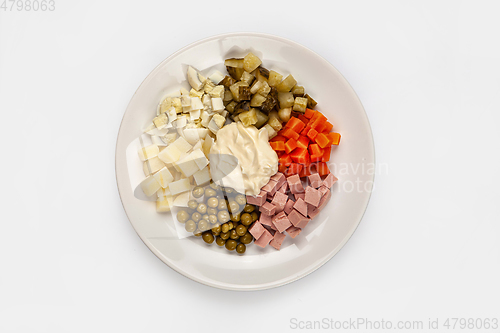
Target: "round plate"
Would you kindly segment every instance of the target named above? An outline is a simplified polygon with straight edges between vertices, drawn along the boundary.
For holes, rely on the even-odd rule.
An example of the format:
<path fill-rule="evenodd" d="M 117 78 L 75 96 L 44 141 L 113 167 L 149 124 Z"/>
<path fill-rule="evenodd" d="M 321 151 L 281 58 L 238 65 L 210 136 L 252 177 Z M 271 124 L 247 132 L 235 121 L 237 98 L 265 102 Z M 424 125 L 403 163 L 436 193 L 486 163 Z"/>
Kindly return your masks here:
<path fill-rule="evenodd" d="M 260 290 L 276 287 L 298 280 L 319 268 L 335 255 L 349 239 L 359 224 L 369 201 L 374 177 L 374 148 L 370 125 L 361 103 L 350 85 L 338 71 L 322 57 L 298 43 L 280 37 L 259 33 L 232 33 L 211 37 L 192 44 L 178 51 L 166 59 L 149 74 L 133 96 L 124 115 L 117 140 L 116 153 L 116 174 L 119 192 L 126 213 L 136 232 L 153 253 L 174 270 L 195 281 L 218 288 L 233 290 Z M 301 86 L 318 102 L 317 109 L 324 113 L 334 125 L 334 130 L 342 134 L 341 144 L 332 150 L 332 156 L 329 167 L 339 180 L 332 188 L 332 198 L 320 214 L 294 239 L 287 236 L 279 252 L 269 245 L 264 249 L 252 244 L 248 246 L 245 255 L 238 255 L 214 244 L 207 245 L 199 238 L 192 237 L 179 239 L 172 214 L 157 214 L 154 202 L 142 200 L 134 195 L 138 180 L 144 178 L 134 143 L 142 133 L 142 129 L 155 117 L 158 103 L 166 95 L 182 86 L 190 88 L 186 81 L 186 69 L 189 64 L 206 75 L 217 69 L 225 74 L 224 59 L 231 57 L 243 57 L 250 50 L 263 61 L 263 67 L 275 70 L 285 76 L 291 72 Z"/>

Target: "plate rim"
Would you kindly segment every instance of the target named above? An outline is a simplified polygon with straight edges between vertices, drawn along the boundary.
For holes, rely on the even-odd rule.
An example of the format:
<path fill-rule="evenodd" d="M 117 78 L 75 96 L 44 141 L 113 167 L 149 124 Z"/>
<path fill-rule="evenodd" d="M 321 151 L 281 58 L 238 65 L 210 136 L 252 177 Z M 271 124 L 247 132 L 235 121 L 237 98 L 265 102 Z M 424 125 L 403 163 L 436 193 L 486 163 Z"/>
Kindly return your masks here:
<path fill-rule="evenodd" d="M 210 36 L 200 39 L 183 47 L 171 54 L 152 69 L 149 73 L 139 85 L 130 99 L 124 112 L 120 123 L 115 146 L 115 176 L 119 197 L 128 220 L 134 230 L 144 244 L 156 257 L 170 268 L 181 275 L 201 284 L 218 289 L 234 291 L 255 291 L 266 290 L 284 286 L 301 279 L 316 271 L 337 255 L 354 234 L 362 221 L 370 202 L 376 177 L 376 159 L 374 138 L 369 119 L 365 109 L 359 97 L 351 85 L 338 69 L 322 56 L 309 48 L 299 43 L 287 38 L 271 34 L 258 32 L 230 32 Z M 235 287 L 235 285 L 224 283 L 214 283 L 196 277 L 182 270 L 171 264 L 168 260 L 164 260 L 162 255 L 154 248 L 150 247 L 136 229 L 130 218 L 124 203 L 118 178 L 118 152 L 119 140 L 123 125 L 124 120 L 129 110 L 130 105 L 137 93 L 154 72 L 160 67 L 184 51 L 197 45 L 210 41 L 229 37 L 257 37 L 273 39 L 305 49 L 321 59 L 327 65 L 337 73 L 343 82 L 355 97 L 363 112 L 364 119 L 368 125 L 369 135 L 371 139 L 371 146 L 372 158 L 374 165 L 374 170 L 366 204 L 360 217 L 351 233 L 338 245 L 336 249 L 326 256 L 306 272 L 289 278 L 285 281 L 279 280 L 270 283 Z"/>

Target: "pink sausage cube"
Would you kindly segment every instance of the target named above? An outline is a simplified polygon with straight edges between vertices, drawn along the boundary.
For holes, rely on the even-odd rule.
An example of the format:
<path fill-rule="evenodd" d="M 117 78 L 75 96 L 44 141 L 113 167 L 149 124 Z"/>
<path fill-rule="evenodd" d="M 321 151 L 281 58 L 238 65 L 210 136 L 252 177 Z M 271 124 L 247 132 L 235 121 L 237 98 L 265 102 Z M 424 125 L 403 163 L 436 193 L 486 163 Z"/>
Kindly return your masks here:
<path fill-rule="evenodd" d="M 277 182 L 271 179 L 267 184 L 262 187 L 262 191 L 263 190 L 271 194 L 271 196 L 273 196 L 277 190 Z"/>
<path fill-rule="evenodd" d="M 279 250 L 286 236 L 284 233 L 280 233 L 278 232 L 274 234 L 274 238 L 271 241 L 269 245 L 270 245 L 276 249 L 277 250 Z"/>
<path fill-rule="evenodd" d="M 322 196 L 323 196 L 329 191 L 331 191 L 325 186 L 323 185 L 318 188 L 318 189 Z"/>
<path fill-rule="evenodd" d="M 305 193 L 301 193 L 297 194 L 294 194 L 295 200 L 298 200 L 300 197 L 303 201 L 305 198 Z"/>
<path fill-rule="evenodd" d="M 277 190 L 280 192 L 286 194 L 288 189 L 288 183 L 286 182 Z"/>
<path fill-rule="evenodd" d="M 302 215 L 307 216 L 308 205 L 307 204 L 302 198 L 299 198 L 295 203 L 293 206 L 293 208 L 302 214 Z"/>
<path fill-rule="evenodd" d="M 293 200 L 289 199 L 286 204 L 284 210 L 285 213 L 288 214 L 293 210 L 293 207 L 295 202 Z"/>
<path fill-rule="evenodd" d="M 305 191 L 305 199 L 304 201 L 316 207 L 318 207 L 319 204 L 321 199 L 321 193 L 317 190 L 313 188 L 310 186 L 308 186 Z"/>
<path fill-rule="evenodd" d="M 288 197 L 287 195 L 280 192 L 276 192 L 271 203 L 272 204 L 275 206 L 276 206 L 276 212 L 280 212 L 283 211 L 288 199 Z"/>
<path fill-rule="evenodd" d="M 246 195 L 248 205 L 249 204 L 252 204 L 257 206 L 261 206 L 265 203 L 267 194 L 266 192 L 261 190 L 259 194 L 256 197 L 247 195 L 247 197 Z"/>
<path fill-rule="evenodd" d="M 263 248 L 265 248 L 273 238 L 273 235 L 268 231 L 264 229 L 264 230 L 263 234 L 258 238 L 260 239 L 255 240 L 254 243 L 255 244 Z"/>
<path fill-rule="evenodd" d="M 303 227 L 305 227 L 310 220 L 308 218 L 297 211 L 295 210 L 293 210 L 288 216 L 288 218 L 292 224 L 294 226 L 303 229 Z"/>
<path fill-rule="evenodd" d="M 296 193 L 303 193 L 304 191 L 304 189 L 301 181 L 299 175 L 293 175 L 289 177 L 288 176 L 287 180 L 291 193 L 295 194 Z"/>
<path fill-rule="evenodd" d="M 308 216 L 312 219 L 313 219 L 320 213 L 320 209 L 315 207 L 311 205 L 308 210 Z"/>
<path fill-rule="evenodd" d="M 338 180 L 331 172 L 323 181 L 323 185 L 324 185 L 329 188 L 331 188 L 335 182 L 339 181 Z"/>
<path fill-rule="evenodd" d="M 272 228 L 274 228 L 274 225 L 272 223 L 272 217 L 264 214 L 261 214 L 259 220 L 260 223 L 265 226 Z"/>
<path fill-rule="evenodd" d="M 279 213 L 273 217 L 272 222 L 276 228 L 280 233 L 285 231 L 286 229 L 292 225 L 289 220 L 287 216 L 284 212 L 281 212 Z"/>
<path fill-rule="evenodd" d="M 319 204 L 318 207 L 319 210 L 323 209 L 324 207 L 328 202 L 331 197 L 331 191 L 328 191 L 321 199 Z"/>
<path fill-rule="evenodd" d="M 322 185 L 322 181 L 321 178 L 318 173 L 314 173 L 309 176 L 308 175 L 308 180 L 310 184 L 313 188 L 318 188 Z"/>
<path fill-rule="evenodd" d="M 295 226 L 293 226 L 289 227 L 286 231 L 292 238 L 295 238 L 302 230 L 302 229 L 294 227 Z"/>
<path fill-rule="evenodd" d="M 270 216 L 274 215 L 276 211 L 276 207 L 272 204 L 268 202 L 265 202 L 260 208 L 259 210 L 264 214 Z"/>
<path fill-rule="evenodd" d="M 257 221 L 248 229 L 248 230 L 251 235 L 256 239 L 258 239 L 264 233 L 265 229 L 262 225 L 262 224 Z"/>
<path fill-rule="evenodd" d="M 278 172 L 270 178 L 273 180 L 277 182 L 277 188 L 279 189 L 285 182 L 286 184 L 286 178 L 283 173 L 279 172 Z"/>

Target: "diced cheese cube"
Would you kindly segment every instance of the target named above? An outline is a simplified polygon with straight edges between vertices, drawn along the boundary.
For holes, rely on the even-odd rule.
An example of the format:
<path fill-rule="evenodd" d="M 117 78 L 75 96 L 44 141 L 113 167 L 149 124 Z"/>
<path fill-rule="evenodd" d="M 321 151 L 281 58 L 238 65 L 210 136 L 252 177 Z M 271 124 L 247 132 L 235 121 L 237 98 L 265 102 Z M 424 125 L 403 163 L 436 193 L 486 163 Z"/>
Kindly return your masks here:
<path fill-rule="evenodd" d="M 155 158 L 148 159 L 148 160 L 144 162 L 144 169 L 150 170 L 149 171 L 150 174 L 154 174 L 165 166 L 164 162 L 157 157 L 153 157 Z"/>
<path fill-rule="evenodd" d="M 171 196 L 162 196 L 164 197 L 159 197 L 156 202 L 156 211 L 159 213 L 163 213 L 170 212 L 171 208 L 173 205 L 173 197 Z"/>
<path fill-rule="evenodd" d="M 154 177 L 160 185 L 163 188 L 167 188 L 169 183 L 173 181 L 174 179 L 168 168 L 164 167 L 162 169 L 157 172 L 154 176 Z"/>
<path fill-rule="evenodd" d="M 212 117 L 208 112 L 204 111 L 202 111 L 200 116 L 201 120 L 201 125 L 205 127 L 208 127 L 210 121 Z"/>
<path fill-rule="evenodd" d="M 188 155 L 176 162 L 175 166 L 180 170 L 185 177 L 188 177 L 192 175 L 200 169 L 194 159 L 190 156 L 192 154 L 188 154 Z"/>
<path fill-rule="evenodd" d="M 141 182 L 140 185 L 144 193 L 147 197 L 149 197 L 155 194 L 161 187 L 160 185 L 153 176 L 149 176 Z"/>
<path fill-rule="evenodd" d="M 209 78 L 214 84 L 218 84 L 220 82 L 224 79 L 224 75 L 219 71 L 216 71 L 210 75 Z"/>
<path fill-rule="evenodd" d="M 200 98 L 198 97 L 195 97 L 191 98 L 191 110 L 200 110 L 204 108 L 204 106 Z"/>
<path fill-rule="evenodd" d="M 210 171 L 209 170 L 208 166 L 205 166 L 204 168 L 200 170 L 193 174 L 194 179 L 196 184 L 198 185 L 202 185 L 208 183 L 211 179 Z"/>
<path fill-rule="evenodd" d="M 193 147 L 191 146 L 193 145 L 189 144 L 182 136 L 180 137 L 174 141 L 172 145 L 176 147 L 181 153 L 184 153 L 188 151 Z"/>
<path fill-rule="evenodd" d="M 153 122 L 158 129 L 165 127 L 168 122 L 168 118 L 166 114 L 162 114 L 154 118 Z"/>
<path fill-rule="evenodd" d="M 223 85 L 219 85 L 215 87 L 209 93 L 212 98 L 220 98 L 222 99 L 224 95 L 225 91 L 225 89 Z"/>
<path fill-rule="evenodd" d="M 178 161 L 181 155 L 181 152 L 174 144 L 178 139 L 176 141 L 168 146 L 158 154 L 158 158 L 162 160 L 163 162 L 168 164 L 173 163 Z"/>
<path fill-rule="evenodd" d="M 172 195 L 176 195 L 190 190 L 191 186 L 189 181 L 186 177 L 181 179 L 170 183 L 169 186 L 170 191 Z M 155 182 L 159 185 L 155 179 Z"/>
<path fill-rule="evenodd" d="M 157 145 L 153 144 L 146 147 L 142 148 L 138 151 L 139 157 L 141 161 L 145 161 L 146 160 L 157 156 L 159 152 L 159 149 Z"/>
<path fill-rule="evenodd" d="M 193 121 L 194 121 L 200 118 L 201 112 L 201 110 L 194 110 L 189 112 L 190 116 L 190 120 Z"/>
<path fill-rule="evenodd" d="M 189 93 L 189 96 L 192 97 L 196 97 L 201 98 L 203 95 L 203 91 L 198 91 L 193 88 L 192 88 Z"/>
<path fill-rule="evenodd" d="M 208 160 L 204 154 L 201 149 L 195 149 L 197 150 L 193 150 L 190 154 L 190 158 L 192 158 L 195 162 L 200 170 L 207 166 L 209 162 Z"/>
<path fill-rule="evenodd" d="M 212 101 L 212 109 L 215 111 L 219 112 L 223 110 L 224 110 L 224 106 L 223 101 L 222 99 L 217 97 L 218 98 L 212 98 L 211 103 Z"/>

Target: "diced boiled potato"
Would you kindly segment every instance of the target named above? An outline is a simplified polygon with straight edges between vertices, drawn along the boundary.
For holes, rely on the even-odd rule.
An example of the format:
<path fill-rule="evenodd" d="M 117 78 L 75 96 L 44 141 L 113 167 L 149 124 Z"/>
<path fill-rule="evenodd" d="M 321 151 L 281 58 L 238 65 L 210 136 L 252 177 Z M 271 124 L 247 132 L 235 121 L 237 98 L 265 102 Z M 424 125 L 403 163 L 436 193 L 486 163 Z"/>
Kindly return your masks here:
<path fill-rule="evenodd" d="M 209 93 L 212 98 L 223 98 L 224 96 L 225 91 L 225 87 L 223 85 L 219 85 L 215 87 L 214 88 L 210 93 Z"/>
<path fill-rule="evenodd" d="M 172 196 L 164 196 L 162 197 L 157 199 L 156 204 L 156 211 L 159 213 L 166 213 L 171 211 L 171 207 L 173 206 L 173 200 Z"/>
<path fill-rule="evenodd" d="M 255 77 L 251 74 L 245 71 L 242 75 L 240 80 L 248 84 L 249 85 L 251 84 Z"/>
<path fill-rule="evenodd" d="M 277 131 L 279 131 L 282 127 L 282 125 L 277 112 L 276 111 L 272 111 L 269 115 L 269 119 L 268 124 L 272 127 Z"/>
<path fill-rule="evenodd" d="M 277 135 L 277 132 L 273 127 L 268 124 L 267 124 L 262 128 L 266 128 L 268 132 L 269 138 L 270 139 L 271 139 Z"/>
<path fill-rule="evenodd" d="M 203 95 L 203 91 L 198 91 L 193 88 L 192 88 L 189 93 L 189 96 L 192 97 L 196 97 L 201 98 Z"/>
<path fill-rule="evenodd" d="M 290 74 L 280 83 L 276 86 L 277 91 L 283 93 L 288 92 L 295 86 L 297 82 L 291 74 Z"/>
<path fill-rule="evenodd" d="M 266 70 L 268 69 L 262 67 L 258 67 L 253 73 L 258 81 L 262 81 L 267 82 L 269 78 L 269 70 Z"/>
<path fill-rule="evenodd" d="M 182 158 L 175 164 L 186 178 L 192 175 L 197 171 L 199 170 L 199 168 L 194 158 L 191 153 L 186 156 Z"/>
<path fill-rule="evenodd" d="M 293 93 L 294 97 L 303 97 L 305 92 L 305 90 L 303 86 L 298 86 L 296 85 L 292 88 L 291 92 Z"/>
<path fill-rule="evenodd" d="M 180 137 L 174 141 L 172 145 L 173 146 L 174 146 L 180 151 L 178 152 L 184 153 L 188 151 L 192 148 L 192 145 L 187 142 L 183 137 Z"/>
<path fill-rule="evenodd" d="M 212 91 L 214 89 L 215 85 L 212 81 L 208 80 L 206 80 L 203 87 L 203 92 L 208 93 Z M 201 97 L 200 95 L 199 97 Z"/>
<path fill-rule="evenodd" d="M 207 166 L 209 162 L 204 154 L 201 149 L 195 149 L 197 150 L 193 150 L 190 154 L 189 157 L 194 160 L 200 170 Z"/>
<path fill-rule="evenodd" d="M 167 188 L 169 183 L 173 181 L 174 180 L 173 176 L 170 172 L 167 167 L 163 167 L 162 169 L 157 172 L 154 176 L 154 177 L 158 183 L 159 183 L 162 188 Z"/>
<path fill-rule="evenodd" d="M 210 75 L 209 78 L 213 83 L 217 85 L 220 82 L 224 79 L 224 75 L 219 71 L 216 71 Z"/>
<path fill-rule="evenodd" d="M 239 81 L 229 87 L 230 90 L 233 96 L 233 99 L 237 102 L 241 101 L 239 97 L 239 87 L 242 86 L 248 86 L 248 84 L 244 82 L 240 81 Z"/>
<path fill-rule="evenodd" d="M 206 83 L 204 82 L 208 79 L 202 75 L 202 74 L 198 72 L 198 77 L 199 79 L 202 83 Z"/>
<path fill-rule="evenodd" d="M 256 110 L 257 120 L 258 121 L 254 124 L 256 128 L 260 128 L 268 121 L 269 117 L 265 114 L 259 110 Z"/>
<path fill-rule="evenodd" d="M 257 116 L 256 109 L 252 108 L 248 111 L 243 112 L 238 115 L 240 120 L 243 124 L 243 125 L 248 127 L 249 126 L 256 124 L 258 120 Z"/>
<path fill-rule="evenodd" d="M 282 122 L 286 122 L 290 120 L 291 116 L 292 108 L 290 107 L 287 108 L 279 109 L 278 113 L 279 117 L 280 118 Z"/>
<path fill-rule="evenodd" d="M 229 114 L 227 110 L 223 110 L 221 114 L 222 117 L 227 118 L 228 114 Z"/>
<path fill-rule="evenodd" d="M 155 124 L 153 123 L 151 123 L 148 125 L 144 128 L 143 127 L 143 132 L 149 134 L 149 135 L 153 135 L 156 131 L 157 130 Z"/>
<path fill-rule="evenodd" d="M 169 144 L 173 143 L 176 139 L 177 137 L 177 133 L 173 132 L 171 133 L 169 133 L 162 137 L 162 141 L 163 140 L 165 144 Z"/>
<path fill-rule="evenodd" d="M 208 129 L 204 128 L 196 128 L 197 132 L 198 130 L 198 135 L 200 139 L 201 140 L 205 138 L 208 133 Z M 193 150 L 197 148 L 193 147 Z"/>
<path fill-rule="evenodd" d="M 205 127 L 208 127 L 210 121 L 212 117 L 208 112 L 204 111 L 202 111 L 200 116 L 201 120 L 201 125 Z"/>
<path fill-rule="evenodd" d="M 149 159 L 144 162 L 144 169 L 149 171 L 150 174 L 154 174 L 165 166 L 164 162 L 157 157 L 154 157 Z"/>
<path fill-rule="evenodd" d="M 150 158 L 156 157 L 158 155 L 159 151 L 158 146 L 153 144 L 146 147 L 142 148 L 138 151 L 139 157 L 141 161 L 144 161 Z"/>
<path fill-rule="evenodd" d="M 279 83 L 280 84 L 283 78 L 283 75 L 273 70 L 271 70 L 269 74 L 268 84 L 272 87 L 276 87 Z"/>
<path fill-rule="evenodd" d="M 263 96 L 259 94 L 254 94 L 250 102 L 250 106 L 253 107 L 261 107 L 265 100 L 266 102 L 266 97 Z"/>
<path fill-rule="evenodd" d="M 153 176 L 149 176 L 141 182 L 140 185 L 144 193 L 147 197 L 149 197 L 155 194 L 161 187 L 160 185 Z"/>
<path fill-rule="evenodd" d="M 212 110 L 219 112 L 223 110 L 224 110 L 224 106 L 223 101 L 221 98 L 212 98 Z"/>
<path fill-rule="evenodd" d="M 187 117 L 185 115 L 182 115 L 178 116 L 174 124 L 174 127 L 177 128 L 182 128 L 186 126 L 187 124 Z"/>
<path fill-rule="evenodd" d="M 304 97 L 308 99 L 307 107 L 311 109 L 313 108 L 315 108 L 313 107 L 317 105 L 317 103 L 312 97 L 307 94 Z"/>
<path fill-rule="evenodd" d="M 202 150 L 203 142 L 204 144 L 204 139 L 200 139 L 193 147 L 193 151 L 198 149 Z"/>
<path fill-rule="evenodd" d="M 233 113 L 235 108 L 235 106 L 239 103 L 234 102 L 236 101 L 231 101 L 230 103 L 226 105 L 225 109 L 231 113 Z"/>
<path fill-rule="evenodd" d="M 229 102 L 233 100 L 233 96 L 230 90 L 224 90 L 223 101 L 225 102 Z"/>
<path fill-rule="evenodd" d="M 182 153 L 179 149 L 173 144 L 182 137 L 179 137 L 175 142 L 168 146 L 158 154 L 158 158 L 164 162 L 164 163 L 169 164 L 174 163 L 178 161 Z"/>
<path fill-rule="evenodd" d="M 162 113 L 164 114 L 161 114 L 155 118 L 154 118 L 153 122 L 158 129 L 165 127 L 168 122 L 168 118 L 166 114 Z"/>
<path fill-rule="evenodd" d="M 189 191 L 187 192 L 183 192 L 176 196 L 173 202 L 173 206 L 180 207 L 188 207 L 188 203 L 191 198 L 191 195 Z"/>
<path fill-rule="evenodd" d="M 295 111 L 302 112 L 303 114 L 306 110 L 307 104 L 307 98 L 300 97 L 296 97 L 294 102 L 293 109 Z"/>
<path fill-rule="evenodd" d="M 169 186 L 170 191 L 172 195 L 176 195 L 190 190 L 191 186 L 188 178 L 181 178 L 181 179 L 170 183 Z"/>
<path fill-rule="evenodd" d="M 201 110 L 193 110 L 189 112 L 190 117 L 190 121 L 194 121 L 200 118 L 201 112 Z"/>
<path fill-rule="evenodd" d="M 196 184 L 200 186 L 201 185 L 208 183 L 211 179 L 210 171 L 209 170 L 208 166 L 205 166 L 204 168 L 196 172 L 193 176 Z"/>
<path fill-rule="evenodd" d="M 282 92 L 278 93 L 278 98 L 279 104 L 281 109 L 291 107 L 294 105 L 294 100 L 293 93 L 289 92 Z"/>
<path fill-rule="evenodd" d="M 244 58 L 243 63 L 243 67 L 246 72 L 251 72 L 253 71 L 262 64 L 262 61 L 256 56 L 250 52 Z"/>
<path fill-rule="evenodd" d="M 211 98 L 209 94 L 204 94 L 201 100 L 202 100 L 202 102 L 205 107 L 207 106 L 211 106 Z"/>

